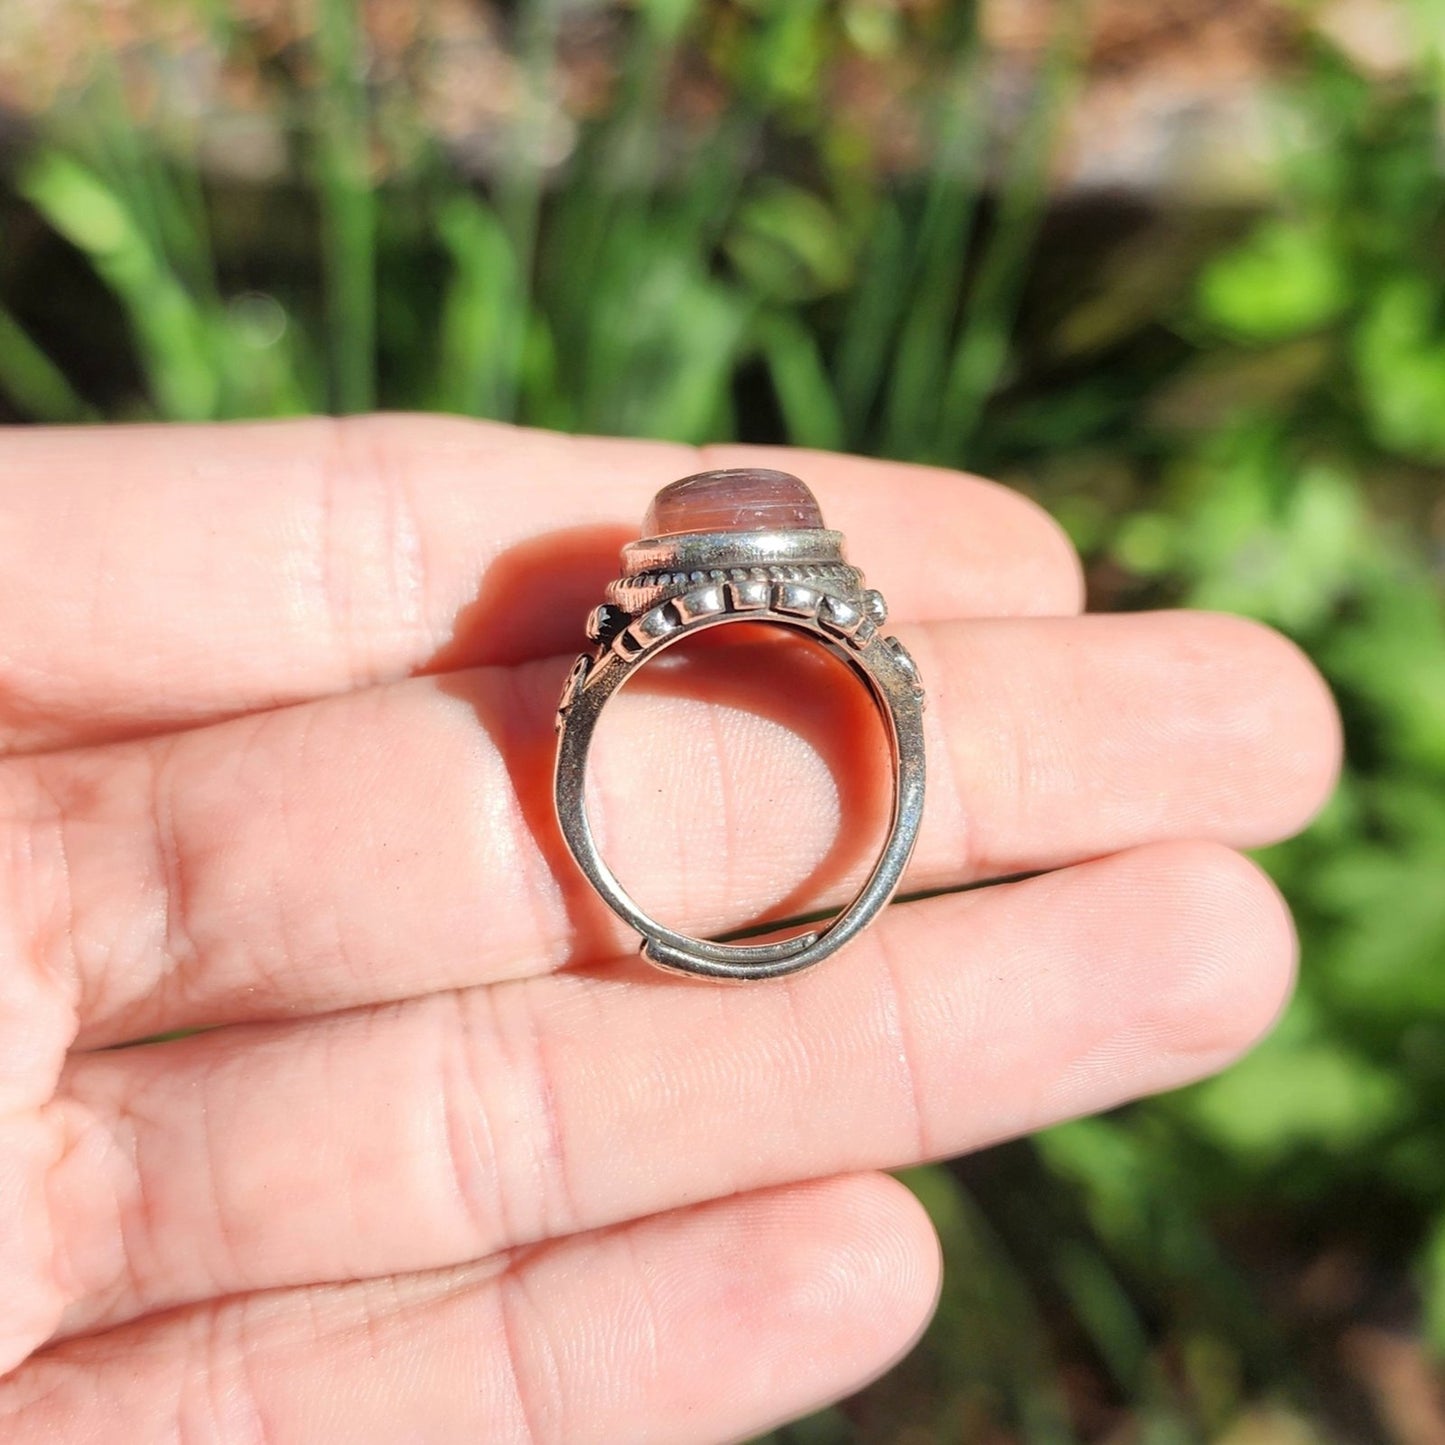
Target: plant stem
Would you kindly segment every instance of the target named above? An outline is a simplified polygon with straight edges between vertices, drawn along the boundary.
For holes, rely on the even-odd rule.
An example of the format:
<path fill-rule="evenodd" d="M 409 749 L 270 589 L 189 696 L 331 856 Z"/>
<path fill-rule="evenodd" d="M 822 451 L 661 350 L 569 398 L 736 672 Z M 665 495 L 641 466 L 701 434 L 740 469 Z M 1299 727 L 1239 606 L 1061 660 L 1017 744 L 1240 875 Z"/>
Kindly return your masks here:
<path fill-rule="evenodd" d="M 365 411 L 375 404 L 376 290 L 376 200 L 370 180 L 370 130 L 365 78 L 365 41 L 355 0 L 321 0 L 317 45 L 322 77 L 316 100 L 316 150 L 324 262 L 326 316 L 330 363 L 330 397 L 333 408 L 341 412 Z"/>
<path fill-rule="evenodd" d="M 935 458 L 961 464 L 972 443 L 984 406 L 1008 363 L 1009 340 L 1032 249 L 1049 197 L 1049 174 L 1057 136 L 1080 75 L 1086 0 L 1070 0 L 1063 6 L 1043 62 L 1038 95 L 1012 155 L 1003 185 L 996 222 L 985 246 L 948 371 L 934 449 Z"/>

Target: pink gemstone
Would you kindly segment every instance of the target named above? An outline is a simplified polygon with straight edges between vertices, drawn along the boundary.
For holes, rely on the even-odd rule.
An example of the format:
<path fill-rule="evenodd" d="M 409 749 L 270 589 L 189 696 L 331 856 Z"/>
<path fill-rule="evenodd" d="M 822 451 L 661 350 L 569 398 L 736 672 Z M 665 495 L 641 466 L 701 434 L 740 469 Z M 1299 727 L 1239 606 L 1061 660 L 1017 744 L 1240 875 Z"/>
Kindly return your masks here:
<path fill-rule="evenodd" d="M 786 472 L 757 468 L 739 468 L 704 472 L 673 482 L 656 494 L 643 521 L 642 536 L 650 538 L 684 533 L 769 531 L 823 528 L 822 512 L 812 493 L 802 481 Z"/>

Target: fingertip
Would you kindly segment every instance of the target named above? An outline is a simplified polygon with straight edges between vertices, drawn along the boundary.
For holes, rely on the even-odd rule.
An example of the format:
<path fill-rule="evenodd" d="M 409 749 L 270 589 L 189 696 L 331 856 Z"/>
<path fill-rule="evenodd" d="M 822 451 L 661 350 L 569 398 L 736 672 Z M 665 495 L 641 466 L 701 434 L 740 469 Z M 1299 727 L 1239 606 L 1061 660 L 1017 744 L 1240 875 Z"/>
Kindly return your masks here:
<path fill-rule="evenodd" d="M 805 1350 L 812 1377 L 804 1393 L 777 1422 L 823 1406 L 857 1390 L 887 1371 L 912 1350 L 932 1319 L 941 1291 L 942 1259 L 937 1233 L 920 1201 L 902 1183 L 884 1173 L 864 1173 L 819 1180 L 755 1196 L 768 1221 L 751 1220 L 748 1275 L 763 1287 L 766 1300 L 743 1299 L 738 1327 L 759 1339 L 773 1339 L 783 1352 L 779 1370 L 799 1384 L 799 1352 Z M 758 1253 L 760 1238 L 773 1240 Z"/>
<path fill-rule="evenodd" d="M 840 1265 L 851 1277 L 851 1304 L 866 1314 L 882 1362 L 873 1367 L 877 1372 L 911 1348 L 931 1318 L 938 1299 L 942 1274 L 941 1247 L 935 1228 L 919 1198 L 900 1181 L 885 1173 L 863 1173 L 824 1181 L 818 1186 L 838 1227 L 837 1251 Z"/>
<path fill-rule="evenodd" d="M 1229 613 L 1179 610 L 1087 619 L 1097 633 L 1128 645 L 1111 677 L 1116 732 L 1139 737 L 1141 722 L 1154 730 L 1153 745 L 1166 747 L 1178 760 L 1179 796 L 1195 799 L 1185 836 L 1213 837 L 1243 849 L 1268 845 L 1299 832 L 1325 805 L 1338 780 L 1342 756 L 1342 731 L 1334 700 L 1318 669 L 1296 644 L 1260 621 Z"/>
<path fill-rule="evenodd" d="M 1273 879 L 1253 860 L 1227 846 L 1210 842 L 1177 842 L 1148 848 L 1149 866 L 1161 895 L 1172 899 L 1174 947 L 1179 964 L 1163 995 L 1168 1021 L 1161 1031 L 1167 1048 L 1190 1061 L 1192 1073 L 1203 1074 L 1224 1067 L 1252 1049 L 1273 1028 L 1290 1000 L 1298 970 L 1298 938 L 1289 906 Z"/>
<path fill-rule="evenodd" d="M 1249 678 L 1239 689 L 1242 698 L 1255 697 L 1263 717 L 1262 730 L 1274 743 L 1271 760 L 1280 812 L 1274 828 L 1243 842 L 1252 847 L 1301 831 L 1325 806 L 1338 784 L 1343 762 L 1343 729 L 1336 700 L 1316 664 L 1295 641 L 1261 621 L 1235 614 L 1209 613 L 1200 614 L 1234 641 L 1231 649 Z"/>

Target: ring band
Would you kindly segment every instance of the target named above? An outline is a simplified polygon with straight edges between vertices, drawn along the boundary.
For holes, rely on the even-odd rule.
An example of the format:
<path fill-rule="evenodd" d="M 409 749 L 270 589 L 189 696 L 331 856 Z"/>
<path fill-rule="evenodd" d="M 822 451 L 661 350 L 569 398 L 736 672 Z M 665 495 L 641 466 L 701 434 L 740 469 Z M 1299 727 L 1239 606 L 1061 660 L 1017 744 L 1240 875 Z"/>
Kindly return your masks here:
<path fill-rule="evenodd" d="M 650 962 L 669 970 L 718 979 L 748 980 L 780 976 L 820 963 L 867 926 L 894 895 L 912 851 L 922 816 L 925 776 L 922 712 L 924 697 L 915 664 L 900 641 L 881 630 L 888 614 L 883 598 L 846 559 L 842 534 L 824 528 L 817 502 L 802 482 L 786 473 L 759 469 L 730 469 L 684 478 L 659 492 L 644 523 L 644 539 L 624 547 L 622 574 L 587 621 L 595 650 L 578 657 L 564 686 L 557 713 L 558 740 L 554 792 L 560 829 L 578 866 L 607 905 L 642 936 L 642 953 Z M 660 652 L 700 631 L 739 621 L 771 623 L 801 633 L 840 658 L 869 689 L 889 739 L 893 778 L 891 825 L 880 855 L 859 893 L 826 927 L 770 943 L 723 943 L 697 939 L 663 926 L 638 907 L 600 857 L 587 819 L 583 788 L 589 751 L 601 711 L 616 691 Z"/>

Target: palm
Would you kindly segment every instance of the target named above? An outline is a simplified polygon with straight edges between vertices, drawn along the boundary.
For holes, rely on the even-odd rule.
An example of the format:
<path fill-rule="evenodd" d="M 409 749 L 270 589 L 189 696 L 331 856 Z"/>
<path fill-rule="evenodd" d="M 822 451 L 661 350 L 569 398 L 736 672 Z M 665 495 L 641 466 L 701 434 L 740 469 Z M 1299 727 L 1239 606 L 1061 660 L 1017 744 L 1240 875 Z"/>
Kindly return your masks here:
<path fill-rule="evenodd" d="M 833 458 L 793 458 L 880 587 L 931 689 L 929 811 L 907 887 L 934 892 L 1016 872 L 1049 876 L 899 905 L 837 960 L 781 984 L 718 990 L 640 974 L 624 932 L 578 886 L 549 820 L 550 713 L 585 611 L 654 487 L 697 465 L 681 447 L 566 440 L 444 422 L 380 420 L 246 429 L 12 434 L 0 513 L 8 624 L 0 659 L 0 857 L 0 1370 L 6 1440 L 698 1441 L 738 1437 L 846 1391 L 897 1354 L 927 1316 L 938 1268 L 930 1229 L 904 1191 L 870 1171 L 952 1153 L 1217 1068 L 1268 1025 L 1288 985 L 1293 948 L 1286 913 L 1259 873 L 1231 852 L 1297 829 L 1329 790 L 1338 742 L 1331 706 L 1309 666 L 1270 633 L 1228 619 L 1170 615 L 1078 620 L 1077 566 L 1050 525 L 1023 501 L 968 478 Z M 750 666 L 660 677 L 645 747 L 609 749 L 595 778 L 601 836 L 623 878 L 651 876 L 654 912 L 697 933 L 838 899 L 868 859 L 856 822 L 876 808 L 853 694 L 789 686 L 768 648 Z M 827 829 L 808 834 L 794 789 L 811 769 Z M 208 1031 L 144 1049 L 110 1048 L 160 1031 Z M 654 808 L 658 778 L 697 805 Z"/>

